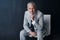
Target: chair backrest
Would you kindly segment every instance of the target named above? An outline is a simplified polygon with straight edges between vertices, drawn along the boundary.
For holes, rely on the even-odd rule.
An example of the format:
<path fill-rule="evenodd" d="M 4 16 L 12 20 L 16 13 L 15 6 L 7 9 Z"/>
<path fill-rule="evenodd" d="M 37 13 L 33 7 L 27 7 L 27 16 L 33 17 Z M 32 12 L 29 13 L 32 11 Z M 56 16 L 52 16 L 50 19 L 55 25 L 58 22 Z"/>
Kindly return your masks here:
<path fill-rule="evenodd" d="M 44 27 L 46 27 L 46 31 L 47 29 L 46 34 L 45 36 L 46 36 L 50 35 L 51 31 L 51 15 L 49 14 L 44 14 L 44 23 L 45 23 Z"/>

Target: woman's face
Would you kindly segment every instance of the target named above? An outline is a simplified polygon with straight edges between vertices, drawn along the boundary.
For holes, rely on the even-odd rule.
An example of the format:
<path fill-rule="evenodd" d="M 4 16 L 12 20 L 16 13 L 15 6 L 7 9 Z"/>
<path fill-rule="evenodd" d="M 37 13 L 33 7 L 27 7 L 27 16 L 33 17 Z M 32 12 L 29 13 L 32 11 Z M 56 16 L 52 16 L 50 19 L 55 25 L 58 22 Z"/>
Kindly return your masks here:
<path fill-rule="evenodd" d="M 30 6 L 29 4 L 27 8 L 28 10 L 31 14 L 34 14 L 35 10 L 35 8 L 31 3 Z"/>

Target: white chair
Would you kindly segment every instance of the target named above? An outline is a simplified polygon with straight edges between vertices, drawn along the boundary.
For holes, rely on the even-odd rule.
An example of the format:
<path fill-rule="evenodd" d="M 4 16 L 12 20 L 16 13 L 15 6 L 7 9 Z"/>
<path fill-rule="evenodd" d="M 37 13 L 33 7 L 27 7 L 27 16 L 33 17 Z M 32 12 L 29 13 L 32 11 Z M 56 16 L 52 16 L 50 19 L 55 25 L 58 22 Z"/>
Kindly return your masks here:
<path fill-rule="evenodd" d="M 47 36 L 51 34 L 51 15 L 49 14 L 45 14 L 43 15 L 44 19 L 44 24 L 43 22 L 44 26 L 43 24 L 44 28 L 42 29 L 44 29 L 42 33 L 43 33 L 43 39 L 46 35 Z M 31 37 L 31 35 L 28 36 Z M 36 37 L 37 37 L 37 36 L 36 35 Z"/>
<path fill-rule="evenodd" d="M 47 36 L 51 34 L 51 15 L 49 14 L 44 14 L 44 27 L 46 28 L 46 32 L 43 36 L 43 37 Z"/>

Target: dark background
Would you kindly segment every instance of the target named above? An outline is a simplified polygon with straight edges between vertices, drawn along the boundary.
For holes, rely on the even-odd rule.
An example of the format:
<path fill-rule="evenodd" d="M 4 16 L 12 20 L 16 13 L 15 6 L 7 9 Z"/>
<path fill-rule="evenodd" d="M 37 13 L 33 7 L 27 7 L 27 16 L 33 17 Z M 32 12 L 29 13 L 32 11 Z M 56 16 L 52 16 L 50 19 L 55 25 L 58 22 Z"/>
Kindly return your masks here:
<path fill-rule="evenodd" d="M 0 0 L 0 40 L 19 40 L 19 32 L 23 29 L 22 25 L 23 23 L 24 11 L 26 11 L 26 4 L 30 1 L 34 1 L 36 3 L 37 7 L 37 9 L 38 9 L 44 13 L 45 14 L 51 14 L 51 35 L 47 37 L 48 39 L 53 40 L 60 40 L 60 30 L 59 19 L 60 21 L 59 16 L 60 11 L 59 8 L 59 1 L 57 0 Z"/>

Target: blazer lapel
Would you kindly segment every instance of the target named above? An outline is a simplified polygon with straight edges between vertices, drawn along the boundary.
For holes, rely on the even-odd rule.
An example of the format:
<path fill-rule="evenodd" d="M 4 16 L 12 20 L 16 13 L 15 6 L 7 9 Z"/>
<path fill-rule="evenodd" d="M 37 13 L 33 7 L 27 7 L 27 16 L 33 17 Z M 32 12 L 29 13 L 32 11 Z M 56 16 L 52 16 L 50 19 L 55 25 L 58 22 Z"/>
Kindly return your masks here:
<path fill-rule="evenodd" d="M 29 27 L 31 27 L 31 20 L 30 13 L 28 17 Z"/>

